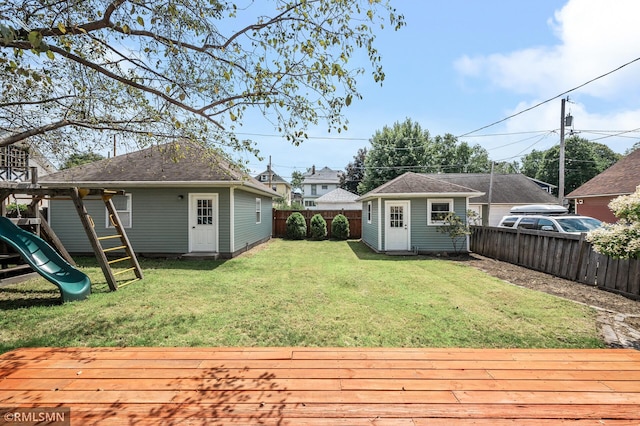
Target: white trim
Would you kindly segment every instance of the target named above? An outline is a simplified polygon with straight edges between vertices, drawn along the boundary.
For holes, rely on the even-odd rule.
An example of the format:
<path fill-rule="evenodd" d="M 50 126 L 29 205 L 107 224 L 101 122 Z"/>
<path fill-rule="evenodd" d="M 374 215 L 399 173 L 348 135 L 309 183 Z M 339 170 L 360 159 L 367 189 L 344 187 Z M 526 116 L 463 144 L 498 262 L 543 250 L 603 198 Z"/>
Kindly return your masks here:
<path fill-rule="evenodd" d="M 411 204 L 410 200 L 388 200 L 385 204 L 384 216 L 385 220 L 385 251 L 402 250 L 410 250 L 411 246 Z M 390 207 L 393 205 L 403 205 L 403 216 L 404 230 L 406 230 L 406 246 L 400 249 L 394 248 L 392 249 L 388 248 L 390 224 L 389 219 Z"/>
<path fill-rule="evenodd" d="M 219 193 L 189 193 L 188 199 L 189 203 L 188 210 L 188 248 L 190 253 L 193 252 L 192 229 L 195 224 L 193 223 L 194 213 L 192 207 L 194 198 L 213 198 L 213 219 L 215 223 L 214 248 L 213 246 L 211 252 L 219 252 L 219 231 L 220 227 L 219 220 Z"/>
<path fill-rule="evenodd" d="M 235 252 L 235 192 L 235 188 L 231 186 L 230 191 L 230 198 L 229 209 L 230 219 L 229 217 L 230 225 L 230 252 L 233 253 Z"/>
<path fill-rule="evenodd" d="M 127 198 L 127 210 L 118 210 L 114 204 L 114 208 L 120 217 L 120 212 L 125 212 L 129 213 L 129 220 L 127 224 L 121 220 L 123 228 L 129 229 L 133 227 L 133 222 L 132 218 L 133 214 L 132 209 L 132 198 L 130 193 L 126 193 L 122 195 Z M 115 227 L 110 223 L 109 212 L 105 206 L 105 229 L 112 229 Z"/>
<path fill-rule="evenodd" d="M 248 192 L 257 193 L 276 198 L 281 196 L 266 186 L 256 181 L 256 183 L 240 181 L 76 181 L 78 182 L 70 181 L 66 182 L 62 181 L 40 181 L 41 188 L 57 188 L 61 186 L 67 188 L 70 186 L 76 186 L 88 188 L 96 188 L 115 187 L 119 188 L 128 187 L 143 187 L 147 188 L 164 187 L 199 188 L 203 188 L 218 187 L 222 188 L 233 187 L 240 188 Z"/>
<path fill-rule="evenodd" d="M 377 193 L 369 195 L 364 195 L 356 199 L 355 201 L 366 201 L 377 198 L 396 199 L 419 198 L 453 198 L 468 197 L 472 198 L 479 197 L 486 194 L 483 192 L 457 192 L 452 193 L 444 192 L 435 192 L 433 193 Z"/>
<path fill-rule="evenodd" d="M 367 223 L 370 224 L 372 223 L 372 215 L 373 217 L 372 210 L 372 202 L 370 201 L 368 201 L 366 205 L 367 219 Z"/>
<path fill-rule="evenodd" d="M 432 211 L 432 204 L 434 203 L 438 204 L 440 203 L 444 204 L 445 203 L 449 204 L 449 212 L 455 212 L 455 206 L 453 198 L 431 198 L 427 200 L 427 226 L 439 226 L 444 224 L 444 221 L 431 221 Z"/>
<path fill-rule="evenodd" d="M 262 199 L 256 196 L 255 201 L 255 206 L 256 220 L 256 224 L 261 224 L 262 214 L 262 207 L 261 203 Z"/>
<path fill-rule="evenodd" d="M 378 250 L 382 252 L 382 224 L 384 217 L 384 215 L 382 211 L 382 199 L 378 197 Z"/>

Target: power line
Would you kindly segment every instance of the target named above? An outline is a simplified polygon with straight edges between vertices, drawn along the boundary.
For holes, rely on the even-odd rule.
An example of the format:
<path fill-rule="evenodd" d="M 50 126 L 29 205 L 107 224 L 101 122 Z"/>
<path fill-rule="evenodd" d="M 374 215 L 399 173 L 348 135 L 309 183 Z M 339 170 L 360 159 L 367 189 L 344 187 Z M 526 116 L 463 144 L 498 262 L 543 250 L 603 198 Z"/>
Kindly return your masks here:
<path fill-rule="evenodd" d="M 572 92 L 589 84 L 613 73 L 616 72 L 625 67 L 640 60 L 640 56 L 620 66 L 615 69 L 608 72 L 590 80 L 580 85 L 559 94 L 555 96 L 530 107 L 497 121 L 461 135 L 456 137 L 460 138 L 464 137 L 508 120 L 512 118 L 534 109 L 538 107 L 554 100 L 562 97 L 567 94 Z"/>

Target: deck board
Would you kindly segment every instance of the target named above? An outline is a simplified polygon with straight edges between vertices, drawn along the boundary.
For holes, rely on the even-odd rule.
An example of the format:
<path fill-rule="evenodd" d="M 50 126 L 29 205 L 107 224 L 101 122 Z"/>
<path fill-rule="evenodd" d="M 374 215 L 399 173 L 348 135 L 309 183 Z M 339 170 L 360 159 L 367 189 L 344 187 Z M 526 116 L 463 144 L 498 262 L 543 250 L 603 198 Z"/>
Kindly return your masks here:
<path fill-rule="evenodd" d="M 448 425 L 454 424 L 519 425 L 569 424 L 574 425 L 640 425 L 640 352 L 628 349 L 583 350 L 541 349 L 453 349 L 255 348 L 23 348 L 0 355 L 0 407 L 70 407 L 72 424 L 200 425 L 211 424 L 371 425 Z"/>

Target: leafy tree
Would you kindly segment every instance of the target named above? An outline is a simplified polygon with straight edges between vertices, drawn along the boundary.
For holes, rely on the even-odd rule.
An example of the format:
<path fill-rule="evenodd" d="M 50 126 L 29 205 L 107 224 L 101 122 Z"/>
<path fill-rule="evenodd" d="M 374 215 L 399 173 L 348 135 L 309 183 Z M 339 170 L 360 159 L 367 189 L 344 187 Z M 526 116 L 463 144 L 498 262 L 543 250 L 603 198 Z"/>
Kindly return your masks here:
<path fill-rule="evenodd" d="M 334 239 L 344 240 L 348 239 L 350 235 L 350 231 L 349 222 L 346 216 L 342 214 L 338 214 L 333 218 L 331 226 L 331 234 Z"/>
<path fill-rule="evenodd" d="M 456 173 L 479 173 L 488 172 L 490 168 L 490 162 L 487 151 L 479 145 L 471 146 L 465 142 L 458 142 L 457 138 L 449 133 L 443 136 L 437 135 L 429 144 L 428 155 L 426 164 L 431 172 Z"/>
<path fill-rule="evenodd" d="M 343 108 L 361 97 L 357 83 L 367 69 L 351 60 L 367 54 L 373 80 L 381 84 L 385 77 L 379 52 L 375 49 L 375 33 L 386 25 L 397 30 L 406 23 L 387 0 L 281 0 L 241 3 L 219 0 L 89 0 L 83 1 L 57 0 L 6 0 L 0 4 L 0 67 L 4 79 L 0 91 L 0 147 L 29 138 L 42 151 L 68 152 L 90 140 L 93 151 L 115 134 L 143 145 L 163 139 L 185 138 L 203 143 L 207 141 L 240 150 L 256 151 L 252 142 L 239 140 L 233 134 L 250 108 L 256 109 L 274 124 L 275 129 L 296 145 L 305 139 L 307 125 L 324 119 L 329 130 L 346 129 Z"/>
<path fill-rule="evenodd" d="M 365 175 L 357 189 L 360 194 L 367 192 L 388 181 L 408 171 L 428 173 L 439 172 L 488 172 L 490 168 L 490 162 L 486 150 L 478 145 L 470 146 L 465 142 L 459 142 L 455 136 L 448 134 L 431 138 L 429 132 L 407 118 L 402 124 L 397 122 L 391 127 L 385 126 L 381 131 L 377 131 L 371 140 L 372 149 L 368 151 L 365 161 Z"/>
<path fill-rule="evenodd" d="M 292 173 L 291 180 L 291 184 L 293 189 L 302 189 L 303 182 L 304 180 L 304 176 L 302 172 L 297 171 L 293 171 Z"/>
<path fill-rule="evenodd" d="M 354 161 L 349 163 L 346 167 L 344 172 L 340 172 L 339 176 L 340 180 L 339 187 L 353 193 L 358 193 L 358 186 L 364 177 L 365 163 L 367 152 L 367 148 L 360 148 L 354 157 Z"/>
<path fill-rule="evenodd" d="M 89 152 L 85 153 L 74 153 L 69 156 L 61 166 L 60 169 L 64 170 L 73 167 L 85 164 L 90 163 L 104 159 L 104 156 L 96 153 Z"/>
<path fill-rule="evenodd" d="M 577 188 L 612 165 L 621 157 L 605 145 L 574 136 L 565 140 L 565 194 L 570 192 Z M 557 186 L 559 181 L 559 144 L 545 151 L 535 151 L 523 157 L 523 174 Z"/>
<path fill-rule="evenodd" d="M 640 141 L 636 142 L 635 142 L 633 146 L 625 151 L 624 155 L 626 156 L 627 155 L 636 150 L 640 148 Z"/>
<path fill-rule="evenodd" d="M 451 238 L 453 247 L 456 254 L 460 253 L 466 241 L 466 237 L 471 234 L 470 228 L 468 224 L 464 222 L 464 220 L 454 213 L 449 213 L 443 218 L 444 224 L 437 227 L 437 231 L 441 233 L 446 234 Z"/>
<path fill-rule="evenodd" d="M 300 240 L 306 238 L 307 233 L 307 229 L 306 222 L 304 217 L 301 213 L 297 212 L 293 212 L 287 219 L 285 225 L 285 238 L 295 240 Z"/>
<path fill-rule="evenodd" d="M 321 240 L 327 237 L 327 225 L 325 220 L 321 214 L 316 214 L 311 217 L 310 223 L 310 228 L 311 238 L 315 240 Z"/>
<path fill-rule="evenodd" d="M 522 157 L 522 166 L 521 170 L 524 175 L 534 178 L 538 175 L 538 172 L 544 168 L 544 151 L 533 150 L 528 154 Z"/>
<path fill-rule="evenodd" d="M 634 193 L 627 196 L 621 196 L 611 201 L 609 206 L 619 220 L 616 224 L 604 224 L 602 228 L 592 231 L 587 234 L 587 240 L 591 242 L 595 251 L 602 254 L 616 258 L 640 258 L 640 186 Z"/>
<path fill-rule="evenodd" d="M 372 147 L 365 159 L 365 172 L 364 177 L 358 187 L 358 193 L 363 194 L 392 179 L 408 171 L 421 171 L 425 162 L 427 147 L 430 137 L 428 131 L 422 129 L 420 125 L 407 118 L 403 123 L 396 122 L 392 127 L 384 126 L 382 130 L 376 132 L 371 140 Z"/>

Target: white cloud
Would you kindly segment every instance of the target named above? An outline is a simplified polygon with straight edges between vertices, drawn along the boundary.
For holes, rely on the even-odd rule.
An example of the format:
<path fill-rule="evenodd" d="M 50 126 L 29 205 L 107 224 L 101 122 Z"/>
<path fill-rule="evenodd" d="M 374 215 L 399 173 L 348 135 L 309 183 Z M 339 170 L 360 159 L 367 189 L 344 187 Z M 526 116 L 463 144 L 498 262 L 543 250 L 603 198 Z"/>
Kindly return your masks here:
<path fill-rule="evenodd" d="M 556 44 L 549 46 L 533 46 L 510 52 L 471 57 L 463 56 L 453 64 L 464 80 L 473 80 L 474 84 L 487 80 L 492 87 L 521 96 L 525 99 L 504 116 L 515 113 L 578 86 L 615 69 L 628 62 L 640 57 L 640 26 L 637 21 L 640 14 L 640 1 L 634 0 L 569 0 L 563 8 L 557 11 L 548 23 L 558 40 Z M 632 130 L 640 127 L 640 60 L 569 94 L 576 103 L 566 105 L 575 118 L 575 129 L 590 130 Z M 545 129 L 558 131 L 560 124 L 560 98 L 507 121 L 504 125 L 509 132 Z M 638 133 L 631 134 L 637 139 L 621 138 L 598 139 L 601 135 L 584 132 L 581 136 L 591 140 L 597 140 L 610 146 L 614 151 L 623 152 L 637 140 Z M 554 135 L 543 140 L 531 149 L 545 149 L 558 142 L 558 136 Z"/>
<path fill-rule="evenodd" d="M 550 29 L 558 37 L 558 44 L 551 46 L 535 46 L 512 52 L 473 57 L 465 56 L 458 59 L 454 65 L 457 71 L 467 77 L 482 77 L 488 79 L 494 86 L 517 93 L 543 97 L 557 94 L 586 82 L 640 56 L 640 26 L 637 21 L 640 11 L 640 3 L 636 0 L 619 0 L 612 2 L 605 0 L 571 0 L 549 20 Z M 631 87 L 640 89 L 640 79 L 636 79 L 640 66 L 639 62 L 585 87 L 581 91 L 592 96 L 613 99 L 623 95 Z"/>

